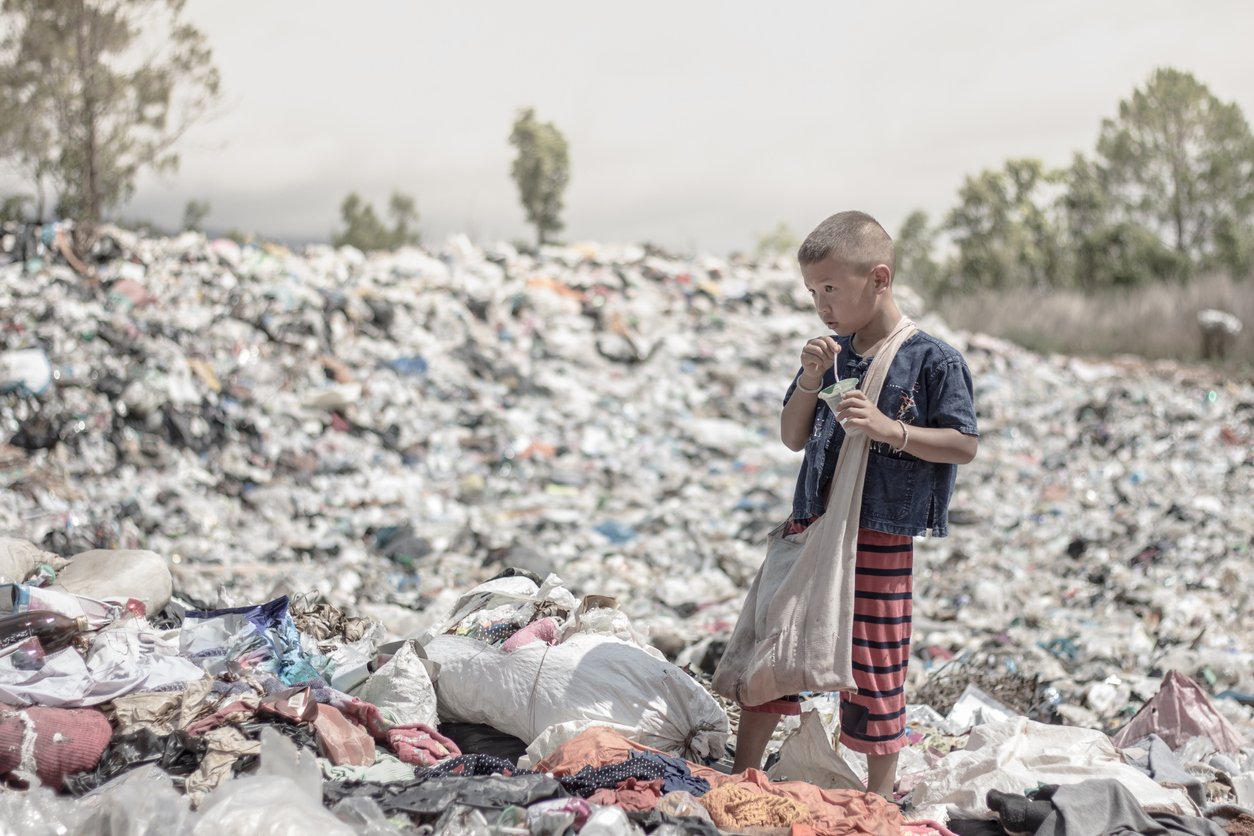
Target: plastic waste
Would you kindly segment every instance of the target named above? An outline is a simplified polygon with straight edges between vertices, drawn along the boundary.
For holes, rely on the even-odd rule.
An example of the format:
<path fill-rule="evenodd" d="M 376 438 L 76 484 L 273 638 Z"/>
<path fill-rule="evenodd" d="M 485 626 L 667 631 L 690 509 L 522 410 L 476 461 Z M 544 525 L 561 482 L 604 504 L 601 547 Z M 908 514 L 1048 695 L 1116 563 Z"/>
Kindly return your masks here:
<path fill-rule="evenodd" d="M 767 772 L 771 779 L 779 781 L 794 780 L 808 782 L 825 789 L 847 789 L 864 790 L 865 785 L 834 749 L 818 711 L 805 711 L 801 716 L 799 728 L 785 740 L 779 750 L 779 758 Z"/>
<path fill-rule="evenodd" d="M 96 788 L 76 802 L 81 812 L 79 830 L 73 832 L 118 834 L 125 836 L 188 836 L 197 818 L 186 798 L 176 788 L 169 774 L 156 764 L 147 764 L 128 772 Z"/>
<path fill-rule="evenodd" d="M 82 830 L 79 823 L 83 817 L 83 810 L 77 805 L 77 800 L 58 795 L 46 787 L 38 786 L 26 792 L 8 791 L 0 793 L 0 832 L 6 836 L 62 836 L 69 833 L 94 832 Z"/>
<path fill-rule="evenodd" d="M 436 693 L 416 642 L 407 642 L 356 691 L 356 696 L 377 706 L 388 721 L 395 724 L 420 724 L 433 727 L 438 723 Z"/>
<path fill-rule="evenodd" d="M 40 396 L 46 392 L 53 379 L 53 370 L 47 356 L 42 349 L 32 348 L 0 352 L 0 393 L 17 391 Z"/>
<path fill-rule="evenodd" d="M 580 833 L 589 836 L 629 836 L 643 832 L 629 820 L 626 813 L 622 809 L 615 807 L 599 807 L 588 819 Z"/>
<path fill-rule="evenodd" d="M 197 836 L 227 832 L 275 834 L 279 836 L 316 833 L 332 836 L 352 836 L 354 829 L 322 806 L 321 771 L 312 753 L 303 752 L 273 729 L 265 728 L 261 735 L 261 758 L 257 773 L 230 780 L 208 795 L 201 808 L 193 832 Z"/>
<path fill-rule="evenodd" d="M 203 736 L 192 736 L 183 731 L 175 731 L 167 735 L 159 735 L 147 728 L 127 735 L 115 735 L 109 742 L 99 762 L 93 770 L 69 776 L 65 782 L 66 789 L 77 796 L 99 789 L 121 775 L 149 764 L 159 767 L 160 775 L 168 777 L 184 777 L 195 771 L 200 765 L 209 747 L 208 741 Z"/>
<path fill-rule="evenodd" d="M 952 733 L 962 733 L 977 725 L 1014 719 L 1018 714 L 975 685 L 969 683 L 946 717 L 946 724 Z"/>

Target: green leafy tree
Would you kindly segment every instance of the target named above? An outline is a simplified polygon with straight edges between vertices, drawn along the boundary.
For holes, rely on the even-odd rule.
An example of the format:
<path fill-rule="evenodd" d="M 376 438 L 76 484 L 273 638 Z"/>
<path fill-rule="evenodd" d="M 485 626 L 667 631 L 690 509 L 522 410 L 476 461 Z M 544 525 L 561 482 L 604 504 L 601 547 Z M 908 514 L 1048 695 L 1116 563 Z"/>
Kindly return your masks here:
<path fill-rule="evenodd" d="M 1048 286 L 1057 283 L 1062 263 L 1057 223 L 1051 210 L 1054 203 L 1053 191 L 1060 178 L 1058 174 L 1046 171 L 1040 161 L 1032 159 L 1008 160 L 1001 171 L 987 170 L 973 177 L 967 177 L 959 193 L 959 205 L 948 214 L 943 229 L 951 235 L 957 248 L 955 280 L 965 287 L 999 288 Z"/>
<path fill-rule="evenodd" d="M 915 209 L 905 220 L 894 242 L 896 266 L 895 274 L 918 289 L 930 292 L 941 292 L 945 290 L 945 272 L 933 256 L 936 247 L 937 229 L 931 225 L 927 212 Z"/>
<path fill-rule="evenodd" d="M 393 248 L 405 245 L 417 245 L 420 241 L 420 234 L 417 228 L 419 214 L 416 208 L 416 203 L 413 197 L 399 192 L 393 192 L 389 200 L 389 216 L 393 222 L 393 227 L 391 231 Z"/>
<path fill-rule="evenodd" d="M 194 199 L 188 201 L 185 206 L 182 226 L 183 230 L 201 231 L 204 221 L 211 211 L 211 207 L 208 201 Z"/>
<path fill-rule="evenodd" d="M 517 156 L 512 166 L 512 175 L 518 187 L 521 201 L 529 220 L 536 228 L 537 242 L 540 246 L 551 240 L 550 235 L 564 229 L 560 216 L 563 206 L 563 194 L 570 177 L 568 146 L 565 137 L 552 123 L 538 122 L 533 108 L 527 108 L 520 111 L 514 123 L 509 142 L 517 149 Z"/>
<path fill-rule="evenodd" d="M 417 245 L 421 237 L 416 227 L 418 219 L 415 200 L 411 196 L 395 191 L 389 199 L 389 215 L 393 224 L 389 228 L 379 217 L 371 204 L 364 202 L 357 193 L 350 193 L 341 204 L 341 216 L 345 227 L 342 231 L 333 235 L 332 240 L 335 246 L 352 246 L 366 252 L 381 250 L 392 250 L 405 245 Z"/>
<path fill-rule="evenodd" d="M 795 252 L 800 243 L 796 236 L 786 223 L 781 222 L 773 231 L 759 235 L 757 240 L 756 249 L 757 257 L 762 260 L 773 259 Z"/>
<path fill-rule="evenodd" d="M 1104 120 L 1097 148 L 1107 184 L 1124 220 L 1149 231 L 1194 269 L 1212 266 L 1239 267 L 1243 245 L 1238 242 L 1249 239 L 1254 208 L 1254 136 L 1239 106 L 1221 101 L 1189 73 L 1168 68 L 1156 69 L 1145 86 L 1120 103 L 1117 118 Z"/>
<path fill-rule="evenodd" d="M 1066 268 L 1060 272 L 1061 283 L 1089 290 L 1110 286 L 1131 286 L 1168 278 L 1182 278 L 1188 271 L 1187 260 L 1165 244 L 1149 230 L 1127 218 L 1112 195 L 1106 170 L 1077 153 L 1071 166 L 1064 174 L 1065 190 L 1059 201 L 1063 218 L 1066 260 Z"/>
<path fill-rule="evenodd" d="M 5 104 L 0 148 L 41 187 L 49 179 L 57 192 L 59 213 L 76 220 L 75 243 L 84 247 L 107 212 L 131 198 L 140 170 L 173 171 L 179 161 L 172 147 L 195 121 L 205 115 L 218 96 L 219 76 L 203 33 L 181 18 L 185 0 L 4 0 L 0 8 L 5 34 L 0 44 L 0 86 Z"/>

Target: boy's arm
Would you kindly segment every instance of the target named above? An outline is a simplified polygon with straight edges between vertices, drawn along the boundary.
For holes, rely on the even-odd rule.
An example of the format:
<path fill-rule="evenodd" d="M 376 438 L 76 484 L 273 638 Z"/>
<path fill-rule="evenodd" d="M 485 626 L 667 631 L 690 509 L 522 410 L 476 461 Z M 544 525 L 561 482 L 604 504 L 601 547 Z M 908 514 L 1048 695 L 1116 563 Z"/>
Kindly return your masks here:
<path fill-rule="evenodd" d="M 978 438 L 951 428 L 921 427 L 910 426 L 908 440 L 904 451 L 917 458 L 925 461 L 959 465 L 966 464 L 973 460 L 978 450 Z M 897 432 L 890 432 L 888 439 L 882 439 L 897 449 L 903 440 L 902 427 L 894 422 L 893 426 Z"/>
<path fill-rule="evenodd" d="M 916 458 L 934 463 L 967 464 L 973 459 L 978 449 L 978 438 L 948 427 L 927 427 L 908 425 L 904 428 L 902 424 L 885 416 L 860 390 L 853 390 L 843 396 L 836 410 L 836 415 L 848 431 L 854 429 L 863 431 L 874 441 L 886 443 L 895 449 L 903 449 Z"/>
<path fill-rule="evenodd" d="M 812 429 L 818 397 L 816 393 L 807 392 L 798 386 L 792 392 L 781 413 L 781 439 L 787 448 L 795 452 L 804 450 Z M 822 385 L 822 376 L 817 381 L 809 379 L 803 372 L 799 380 L 800 386 L 815 390 Z"/>
<path fill-rule="evenodd" d="M 781 439 L 787 448 L 795 452 L 804 449 L 811 432 L 818 398 L 817 391 L 823 384 L 826 372 L 833 367 L 841 349 L 838 343 L 829 335 L 808 340 L 800 354 L 801 370 L 786 400 L 781 416 Z M 812 391 L 805 392 L 802 387 Z"/>

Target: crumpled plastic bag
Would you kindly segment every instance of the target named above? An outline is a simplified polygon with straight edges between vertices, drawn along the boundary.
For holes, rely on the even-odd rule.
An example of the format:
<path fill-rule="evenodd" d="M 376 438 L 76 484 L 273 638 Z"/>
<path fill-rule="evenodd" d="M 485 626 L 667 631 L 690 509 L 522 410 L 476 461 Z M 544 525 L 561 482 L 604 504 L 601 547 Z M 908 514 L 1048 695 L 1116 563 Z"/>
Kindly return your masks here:
<path fill-rule="evenodd" d="M 969 816 L 986 817 L 990 814 L 985 798 L 990 789 L 1013 793 L 1037 784 L 1074 784 L 1092 778 L 1116 779 L 1133 794 L 1141 805 L 1194 816 L 1198 812 L 1185 791 L 1163 788 L 1139 770 L 1125 763 L 1107 736 L 1098 730 L 1040 724 L 1021 717 L 1011 720 L 980 725 L 971 732 L 965 748 L 949 753 L 918 779 L 912 799 L 918 817 L 944 821 L 948 815 L 947 806 Z"/>
<path fill-rule="evenodd" d="M 216 836 L 222 833 L 265 833 L 271 836 L 304 836 L 314 832 L 322 836 L 355 836 L 354 827 L 343 822 L 322 806 L 321 771 L 312 754 L 299 751 L 295 745 L 273 730 L 266 729 L 262 731 L 260 764 L 255 775 L 237 778 L 227 782 L 206 797 L 193 832 L 197 836 Z"/>
<path fill-rule="evenodd" d="M 191 810 L 187 798 L 175 789 L 171 777 L 156 764 L 147 764 L 115 778 L 78 800 L 82 815 L 78 831 L 71 828 L 70 832 L 105 833 L 115 836 L 188 836 L 196 820 L 195 813 Z"/>
<path fill-rule="evenodd" d="M 300 635 L 290 614 L 288 596 L 284 595 L 263 604 L 225 609 L 187 612 L 185 622 L 180 634 L 180 646 L 183 654 L 195 660 L 207 671 L 216 676 L 236 667 L 243 670 L 258 669 L 277 675 L 288 685 L 304 683 L 319 676 L 312 662 L 303 649 Z"/>
<path fill-rule="evenodd" d="M 437 722 L 437 703 L 435 689 L 419 652 L 412 642 L 405 642 L 396 654 L 355 691 L 355 696 L 378 707 L 387 722 L 401 725 L 416 724 L 435 726 Z"/>
<path fill-rule="evenodd" d="M 818 711 L 807 711 L 802 714 L 799 728 L 785 739 L 779 751 L 779 759 L 767 772 L 771 779 L 777 781 L 804 781 L 825 789 L 845 789 L 862 790 L 866 787 L 841 756 L 833 747 Z"/>
<path fill-rule="evenodd" d="M 1197 683 L 1173 669 L 1167 673 L 1158 692 L 1144 704 L 1134 717 L 1111 738 L 1115 746 L 1121 748 L 1129 746 L 1140 739 L 1155 733 L 1174 750 L 1184 746 L 1190 739 L 1200 736 L 1208 738 L 1220 752 L 1241 752 L 1242 744 L 1240 737 L 1224 717 L 1217 711 L 1207 695 Z"/>

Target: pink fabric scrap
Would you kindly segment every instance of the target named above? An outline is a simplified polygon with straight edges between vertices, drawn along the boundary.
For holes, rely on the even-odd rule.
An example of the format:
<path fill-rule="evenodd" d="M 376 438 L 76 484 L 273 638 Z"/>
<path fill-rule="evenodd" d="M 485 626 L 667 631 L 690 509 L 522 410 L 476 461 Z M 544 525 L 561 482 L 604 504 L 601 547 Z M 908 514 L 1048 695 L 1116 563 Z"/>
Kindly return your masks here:
<path fill-rule="evenodd" d="M 557 644 L 557 620 L 551 617 L 547 617 L 536 621 L 519 630 L 502 645 L 502 652 L 509 653 L 529 644 L 539 641 L 551 646 Z"/>
<path fill-rule="evenodd" d="M 618 806 L 626 812 L 648 812 L 656 807 L 662 795 L 663 780 L 641 781 L 633 777 L 619 783 L 615 788 L 600 788 L 588 798 L 589 803 L 605 806 Z"/>
<path fill-rule="evenodd" d="M 334 702 L 336 708 L 351 720 L 362 726 L 376 740 L 384 743 L 405 763 L 429 767 L 442 760 L 463 754 L 455 743 L 432 728 L 423 724 L 393 726 L 384 719 L 380 710 L 377 706 L 355 697 L 350 697 Z"/>
<path fill-rule="evenodd" d="M 370 766 L 374 764 L 376 759 L 375 741 L 362 726 L 352 722 L 334 707 L 329 705 L 317 704 L 316 718 L 313 723 L 317 742 L 320 750 L 334 765 Z"/>

